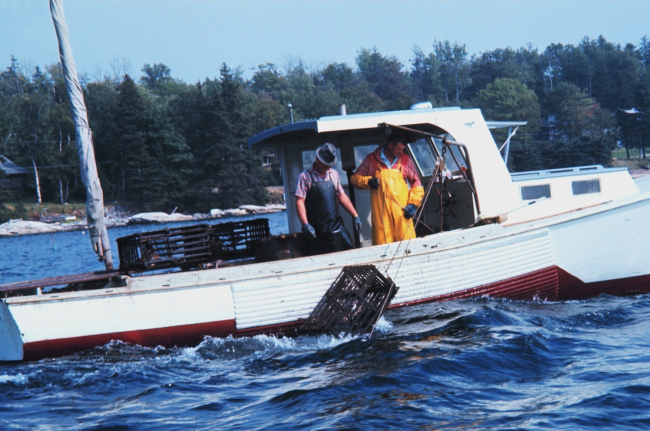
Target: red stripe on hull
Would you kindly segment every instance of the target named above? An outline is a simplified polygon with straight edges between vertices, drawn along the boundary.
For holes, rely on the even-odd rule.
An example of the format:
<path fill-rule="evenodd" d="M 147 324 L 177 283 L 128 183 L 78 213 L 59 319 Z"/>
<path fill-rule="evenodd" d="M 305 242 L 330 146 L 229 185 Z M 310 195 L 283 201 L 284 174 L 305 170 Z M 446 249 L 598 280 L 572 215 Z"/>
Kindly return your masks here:
<path fill-rule="evenodd" d="M 40 341 L 31 343 L 27 343 L 23 346 L 24 360 L 36 360 L 48 357 L 58 357 L 104 345 L 112 340 L 116 340 L 148 347 L 155 347 L 160 345 L 169 347 L 174 346 L 184 347 L 197 345 L 201 343 L 205 336 L 226 337 L 235 332 L 235 319 L 222 321 L 172 327 L 130 331 L 62 339 Z"/>
<path fill-rule="evenodd" d="M 650 275 L 639 276 L 613 280 L 585 283 L 561 268 L 555 266 L 520 276 L 478 287 L 425 299 L 392 305 L 388 308 L 394 308 L 432 302 L 438 302 L 486 295 L 517 300 L 530 300 L 537 299 L 555 301 L 588 299 L 602 294 L 619 295 L 650 293 Z"/>
<path fill-rule="evenodd" d="M 558 268 L 554 266 L 520 276 L 474 288 L 466 289 L 452 293 L 424 299 L 391 305 L 389 308 L 393 308 L 431 302 L 436 302 L 480 296 L 485 296 L 514 299 L 519 300 L 532 300 L 536 298 L 544 300 L 557 300 L 559 283 Z"/>
<path fill-rule="evenodd" d="M 585 299 L 604 293 L 614 295 L 623 295 L 637 293 L 650 293 L 650 275 L 590 283 L 585 283 L 560 268 L 554 266 L 524 275 L 478 287 L 425 299 L 392 305 L 388 308 L 394 308 L 430 302 L 436 302 L 487 295 L 495 297 L 524 300 L 542 299 L 551 301 Z M 231 335 L 242 337 L 264 334 L 269 335 L 290 335 L 301 326 L 304 320 L 237 330 L 235 320 L 223 321 L 192 325 L 115 333 L 56 340 L 49 340 L 24 344 L 24 360 L 33 360 L 49 357 L 61 356 L 103 345 L 113 340 L 119 340 L 144 346 L 153 347 L 160 345 L 167 346 L 194 346 L 199 344 L 205 336 L 224 337 Z"/>
<path fill-rule="evenodd" d="M 650 293 L 650 275 L 646 275 L 605 281 L 586 283 L 560 268 L 558 268 L 560 287 L 558 296 L 558 300 L 577 300 L 586 299 L 597 296 L 601 294 L 607 294 L 619 296 L 625 295 Z"/>

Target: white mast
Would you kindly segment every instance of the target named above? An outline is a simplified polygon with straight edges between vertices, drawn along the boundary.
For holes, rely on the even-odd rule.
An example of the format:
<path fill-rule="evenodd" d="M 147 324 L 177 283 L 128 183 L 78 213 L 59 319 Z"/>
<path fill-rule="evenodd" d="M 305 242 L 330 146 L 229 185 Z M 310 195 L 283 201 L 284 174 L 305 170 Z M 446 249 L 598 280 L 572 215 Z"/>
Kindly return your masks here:
<path fill-rule="evenodd" d="M 69 34 L 61 0 L 50 0 L 50 8 L 58 40 L 61 63 L 65 79 L 66 87 L 71 103 L 71 110 L 75 126 L 77 147 L 80 163 L 81 178 L 86 190 L 87 196 L 86 209 L 90 240 L 94 250 L 99 256 L 100 261 L 105 261 L 106 270 L 113 270 L 112 255 L 104 217 L 103 194 L 97 172 L 91 131 L 88 124 L 87 113 L 69 38 Z"/>

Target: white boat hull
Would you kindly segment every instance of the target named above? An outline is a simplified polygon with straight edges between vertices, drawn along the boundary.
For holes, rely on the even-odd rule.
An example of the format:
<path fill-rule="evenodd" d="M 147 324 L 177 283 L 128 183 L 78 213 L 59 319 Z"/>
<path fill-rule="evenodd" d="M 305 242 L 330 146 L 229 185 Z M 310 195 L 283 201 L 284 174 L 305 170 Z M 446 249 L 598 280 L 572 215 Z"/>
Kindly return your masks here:
<path fill-rule="evenodd" d="M 645 243 L 650 236 L 650 195 L 644 194 L 622 200 L 549 218 L 512 226 L 491 225 L 433 235 L 404 242 L 312 257 L 201 271 L 173 273 L 130 278 L 126 287 L 7 298 L 0 309 L 0 360 L 18 360 L 60 356 L 117 340 L 148 346 L 195 346 L 206 336 L 221 337 L 287 333 L 297 328 L 309 315 L 344 266 L 371 263 L 394 279 L 400 289 L 390 308 L 422 303 L 485 295 L 525 300 L 560 300 L 588 298 L 602 293 L 619 294 L 650 292 L 650 257 L 645 251 Z"/>

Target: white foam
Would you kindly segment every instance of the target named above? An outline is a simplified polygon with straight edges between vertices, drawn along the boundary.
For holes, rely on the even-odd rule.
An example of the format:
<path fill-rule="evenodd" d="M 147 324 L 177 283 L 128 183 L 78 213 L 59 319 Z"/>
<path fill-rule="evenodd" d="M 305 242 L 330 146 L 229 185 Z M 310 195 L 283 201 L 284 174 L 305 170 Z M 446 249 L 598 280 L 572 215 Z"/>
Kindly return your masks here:
<path fill-rule="evenodd" d="M 184 348 L 173 358 L 177 360 L 185 360 L 194 361 L 203 356 L 202 352 L 210 352 L 208 356 L 216 355 L 223 358 L 240 358 L 244 356 L 250 356 L 258 358 L 282 352 L 306 352 L 331 349 L 361 337 L 345 336 L 335 336 L 323 335 L 319 336 L 279 337 L 271 335 L 258 335 L 251 337 L 235 338 L 231 336 L 224 338 L 217 338 L 207 337 L 199 346 Z M 389 328 L 393 325 L 387 322 L 381 326 Z"/>
<path fill-rule="evenodd" d="M 33 373 L 31 373 L 27 375 L 23 375 L 22 373 L 18 373 L 17 375 L 0 375 L 0 384 L 8 383 L 21 384 L 26 384 L 33 375 Z"/>
<path fill-rule="evenodd" d="M 393 326 L 393 323 L 388 320 L 383 316 L 381 316 L 379 320 L 377 322 L 375 326 L 375 330 L 379 332 L 384 333 L 390 332 Z"/>

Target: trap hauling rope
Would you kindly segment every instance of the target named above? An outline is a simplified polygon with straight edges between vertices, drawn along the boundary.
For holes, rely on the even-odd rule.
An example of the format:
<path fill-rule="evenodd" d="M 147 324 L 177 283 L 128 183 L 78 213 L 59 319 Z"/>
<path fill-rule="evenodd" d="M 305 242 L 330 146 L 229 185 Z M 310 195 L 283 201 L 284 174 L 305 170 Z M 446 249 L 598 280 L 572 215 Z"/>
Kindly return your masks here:
<path fill-rule="evenodd" d="M 345 266 L 339 275 L 312 313 L 299 330 L 300 334 L 313 335 L 318 335 L 322 334 L 335 335 L 347 334 L 352 335 L 371 334 L 377 321 L 397 292 L 398 288 L 391 279 L 382 275 L 374 265 Z"/>

